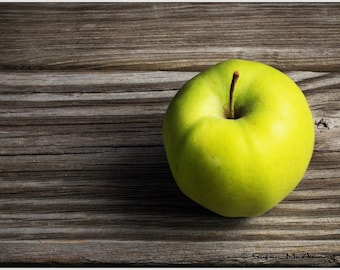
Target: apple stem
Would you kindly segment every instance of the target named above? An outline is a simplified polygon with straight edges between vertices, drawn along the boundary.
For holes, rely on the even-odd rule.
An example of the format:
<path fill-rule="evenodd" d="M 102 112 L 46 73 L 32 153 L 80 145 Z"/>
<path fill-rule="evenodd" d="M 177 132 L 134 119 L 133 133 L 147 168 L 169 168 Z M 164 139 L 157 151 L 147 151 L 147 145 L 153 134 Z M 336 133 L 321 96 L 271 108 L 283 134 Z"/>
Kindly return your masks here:
<path fill-rule="evenodd" d="M 230 119 L 235 119 L 234 108 L 234 89 L 236 84 L 239 77 L 239 73 L 236 69 L 236 71 L 234 71 L 231 84 L 230 87 L 230 96 L 229 105 Z"/>

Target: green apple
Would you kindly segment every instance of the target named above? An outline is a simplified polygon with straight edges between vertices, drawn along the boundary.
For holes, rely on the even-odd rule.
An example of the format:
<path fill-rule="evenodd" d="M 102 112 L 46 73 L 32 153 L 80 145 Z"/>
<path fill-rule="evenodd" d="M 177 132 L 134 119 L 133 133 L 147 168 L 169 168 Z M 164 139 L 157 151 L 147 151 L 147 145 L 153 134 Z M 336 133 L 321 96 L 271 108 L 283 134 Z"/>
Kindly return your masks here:
<path fill-rule="evenodd" d="M 172 174 L 180 190 L 195 202 L 220 215 L 228 217 L 248 217 L 261 215 L 272 208 L 282 200 L 296 187 L 303 177 L 311 159 L 314 146 L 314 124 L 312 114 L 304 95 L 297 85 L 286 75 L 280 71 L 263 63 L 234 59 L 211 67 L 194 77 L 181 88 L 170 103 L 163 120 L 163 140 L 167 157 Z"/>

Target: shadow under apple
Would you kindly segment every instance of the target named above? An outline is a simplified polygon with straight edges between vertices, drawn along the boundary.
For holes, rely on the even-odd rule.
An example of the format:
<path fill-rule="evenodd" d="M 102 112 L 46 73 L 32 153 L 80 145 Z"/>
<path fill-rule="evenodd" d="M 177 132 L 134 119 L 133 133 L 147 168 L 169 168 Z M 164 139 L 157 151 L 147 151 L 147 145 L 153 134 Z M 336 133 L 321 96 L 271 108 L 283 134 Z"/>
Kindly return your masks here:
<path fill-rule="evenodd" d="M 112 210 L 124 215 L 129 219 L 133 219 L 137 222 L 139 226 L 156 226 L 169 228 L 173 227 L 177 229 L 183 228 L 200 229 L 204 228 L 229 230 L 238 227 L 248 220 L 245 218 L 237 218 L 229 219 L 218 215 L 200 206 L 188 198 L 180 191 L 172 177 L 167 161 L 163 145 L 155 145 L 151 146 L 135 146 L 123 149 L 114 152 L 113 155 L 122 155 L 123 164 L 113 164 L 108 176 L 107 177 L 110 182 L 111 187 L 108 196 L 110 196 L 113 206 Z"/>

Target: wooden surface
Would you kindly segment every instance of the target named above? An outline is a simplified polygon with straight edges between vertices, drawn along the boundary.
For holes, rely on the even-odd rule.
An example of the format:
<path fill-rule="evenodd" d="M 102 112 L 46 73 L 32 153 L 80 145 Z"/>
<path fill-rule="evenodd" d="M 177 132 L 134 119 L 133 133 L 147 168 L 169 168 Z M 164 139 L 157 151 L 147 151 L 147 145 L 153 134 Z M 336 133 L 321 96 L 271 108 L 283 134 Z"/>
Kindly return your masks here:
<path fill-rule="evenodd" d="M 216 3 L 212 4 L 164 3 L 114 3 L 104 4 L 56 3 L 16 4 L 0 3 L 0 264 L 143 265 L 265 265 L 340 266 L 340 3 L 274 4 Z M 304 92 L 311 107 L 315 121 L 316 139 L 314 155 L 304 178 L 297 188 L 279 205 L 261 217 L 245 219 L 226 219 L 209 212 L 187 199 L 176 187 L 168 167 L 161 138 L 161 127 L 164 113 L 171 99 L 184 82 L 208 66 L 229 58 L 242 58 L 261 61 L 281 69 L 293 78 Z"/>

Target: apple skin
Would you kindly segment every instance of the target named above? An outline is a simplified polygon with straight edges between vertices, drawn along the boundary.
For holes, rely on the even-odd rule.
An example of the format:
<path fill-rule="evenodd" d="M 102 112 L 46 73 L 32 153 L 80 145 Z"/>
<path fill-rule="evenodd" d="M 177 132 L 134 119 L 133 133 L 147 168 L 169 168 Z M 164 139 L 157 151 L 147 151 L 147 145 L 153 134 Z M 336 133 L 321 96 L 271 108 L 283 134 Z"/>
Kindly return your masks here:
<path fill-rule="evenodd" d="M 280 71 L 263 63 L 237 59 L 231 59 L 211 67 L 194 77 L 181 88 L 170 103 L 163 121 L 163 140 L 168 161 L 173 177 L 181 191 L 195 202 L 220 215 L 227 217 L 249 217 L 260 216 L 272 208 L 287 196 L 301 181 L 312 157 L 314 145 L 314 123 L 312 114 L 304 95 L 297 85 L 286 75 Z M 239 78 L 235 86 L 234 99 L 235 119 L 227 119 L 229 104 L 230 86 L 234 71 L 239 71 Z"/>

